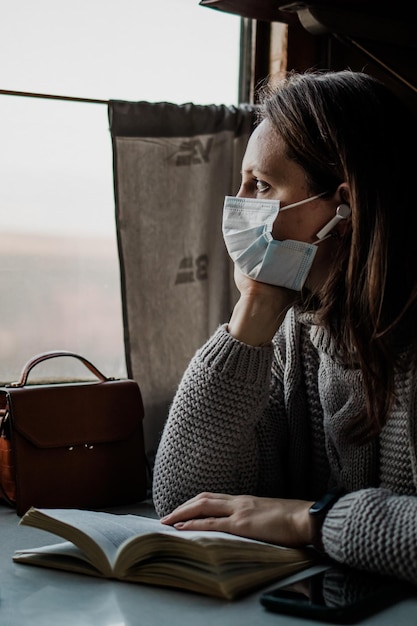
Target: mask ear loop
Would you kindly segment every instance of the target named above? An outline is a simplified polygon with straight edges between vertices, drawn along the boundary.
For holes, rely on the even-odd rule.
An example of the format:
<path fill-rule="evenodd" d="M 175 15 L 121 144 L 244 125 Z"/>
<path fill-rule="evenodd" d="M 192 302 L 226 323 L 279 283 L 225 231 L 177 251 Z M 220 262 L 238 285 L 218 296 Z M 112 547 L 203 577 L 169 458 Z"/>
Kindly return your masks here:
<path fill-rule="evenodd" d="M 318 194 L 310 197 L 288 205 L 284 207 L 280 206 L 280 212 L 284 211 L 288 209 L 296 207 L 300 205 L 302 205 L 319 198 L 327 194 L 329 192 L 325 191 Z"/>
<path fill-rule="evenodd" d="M 316 234 L 317 240 L 315 244 L 320 242 L 327 238 L 331 237 L 331 232 L 340 221 L 349 217 L 351 213 L 351 209 L 349 205 L 345 204 L 342 204 L 337 207 L 335 216 Z"/>

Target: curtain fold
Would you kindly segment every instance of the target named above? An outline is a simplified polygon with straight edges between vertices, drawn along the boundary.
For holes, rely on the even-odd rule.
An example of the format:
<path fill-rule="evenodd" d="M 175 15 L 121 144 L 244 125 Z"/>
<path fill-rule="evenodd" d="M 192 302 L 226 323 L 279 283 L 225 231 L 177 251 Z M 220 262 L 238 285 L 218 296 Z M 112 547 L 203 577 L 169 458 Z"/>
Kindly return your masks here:
<path fill-rule="evenodd" d="M 254 127 L 255 108 L 250 105 L 229 106 L 113 101 L 109 101 L 109 117 L 112 140 L 117 233 L 120 263 L 126 358 L 128 375 L 138 382 L 142 391 L 145 408 L 144 429 L 147 455 L 151 466 L 171 401 L 185 368 L 196 350 L 220 324 L 228 320 L 237 296 L 233 281 L 233 268 L 224 245 L 221 228 L 224 195 L 236 195 L 239 186 L 241 162 L 248 138 Z"/>

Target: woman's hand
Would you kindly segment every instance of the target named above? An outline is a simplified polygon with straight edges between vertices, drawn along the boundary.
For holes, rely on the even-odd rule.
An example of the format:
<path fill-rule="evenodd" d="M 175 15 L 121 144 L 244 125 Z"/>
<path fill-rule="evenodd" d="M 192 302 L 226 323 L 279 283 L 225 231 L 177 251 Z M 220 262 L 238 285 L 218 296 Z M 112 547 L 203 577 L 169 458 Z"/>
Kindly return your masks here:
<path fill-rule="evenodd" d="M 277 300 L 285 303 L 285 304 L 297 301 L 300 297 L 300 293 L 286 288 L 254 280 L 242 273 L 240 269 L 235 264 L 234 269 L 234 278 L 236 286 L 243 297 L 260 297 L 266 300 L 269 299 L 275 308 Z"/>
<path fill-rule="evenodd" d="M 229 333 L 237 339 L 249 345 L 258 346 L 270 343 L 281 324 L 289 307 L 300 298 L 300 294 L 292 290 L 256 281 L 246 276 L 235 266 L 235 283 L 241 294 L 232 314 L 228 327 Z"/>
<path fill-rule="evenodd" d="M 202 493 L 178 506 L 173 512 L 161 519 L 162 523 L 171 525 L 181 530 L 213 530 L 226 532 L 241 536 L 291 547 L 304 546 L 310 544 L 312 540 L 312 528 L 310 522 L 310 516 L 308 511 L 313 502 L 298 500 L 267 498 L 243 495 L 234 496 L 214 493 Z"/>

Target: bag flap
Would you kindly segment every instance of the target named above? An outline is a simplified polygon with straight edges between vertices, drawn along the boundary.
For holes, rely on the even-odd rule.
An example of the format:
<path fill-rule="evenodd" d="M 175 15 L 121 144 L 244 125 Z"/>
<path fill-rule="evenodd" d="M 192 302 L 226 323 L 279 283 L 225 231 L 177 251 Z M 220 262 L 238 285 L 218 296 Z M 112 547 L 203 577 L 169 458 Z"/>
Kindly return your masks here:
<path fill-rule="evenodd" d="M 37 385 L 5 389 L 1 391 L 7 391 L 12 424 L 12 429 L 39 447 L 50 448 L 60 446 L 101 443 L 126 439 L 139 429 L 142 429 L 143 405 L 141 394 L 137 383 L 131 380 L 109 381 L 104 382 L 69 384 Z"/>

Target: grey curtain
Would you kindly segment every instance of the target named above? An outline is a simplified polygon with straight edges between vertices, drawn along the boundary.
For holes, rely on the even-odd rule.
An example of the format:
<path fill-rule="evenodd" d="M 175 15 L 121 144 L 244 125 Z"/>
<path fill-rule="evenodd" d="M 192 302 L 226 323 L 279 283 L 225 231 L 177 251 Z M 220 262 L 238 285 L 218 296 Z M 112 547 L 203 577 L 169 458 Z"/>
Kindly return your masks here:
<path fill-rule="evenodd" d="M 248 105 L 237 106 L 184 104 L 112 101 L 108 105 L 113 148 L 116 215 L 121 274 L 126 356 L 128 375 L 138 381 L 142 391 L 145 407 L 144 425 L 147 456 L 151 466 L 171 401 L 184 370 L 196 350 L 220 324 L 228 320 L 237 295 L 233 282 L 232 267 L 224 245 L 221 229 L 222 208 L 225 195 L 235 195 L 239 186 L 241 161 L 254 121 L 254 108 Z"/>

